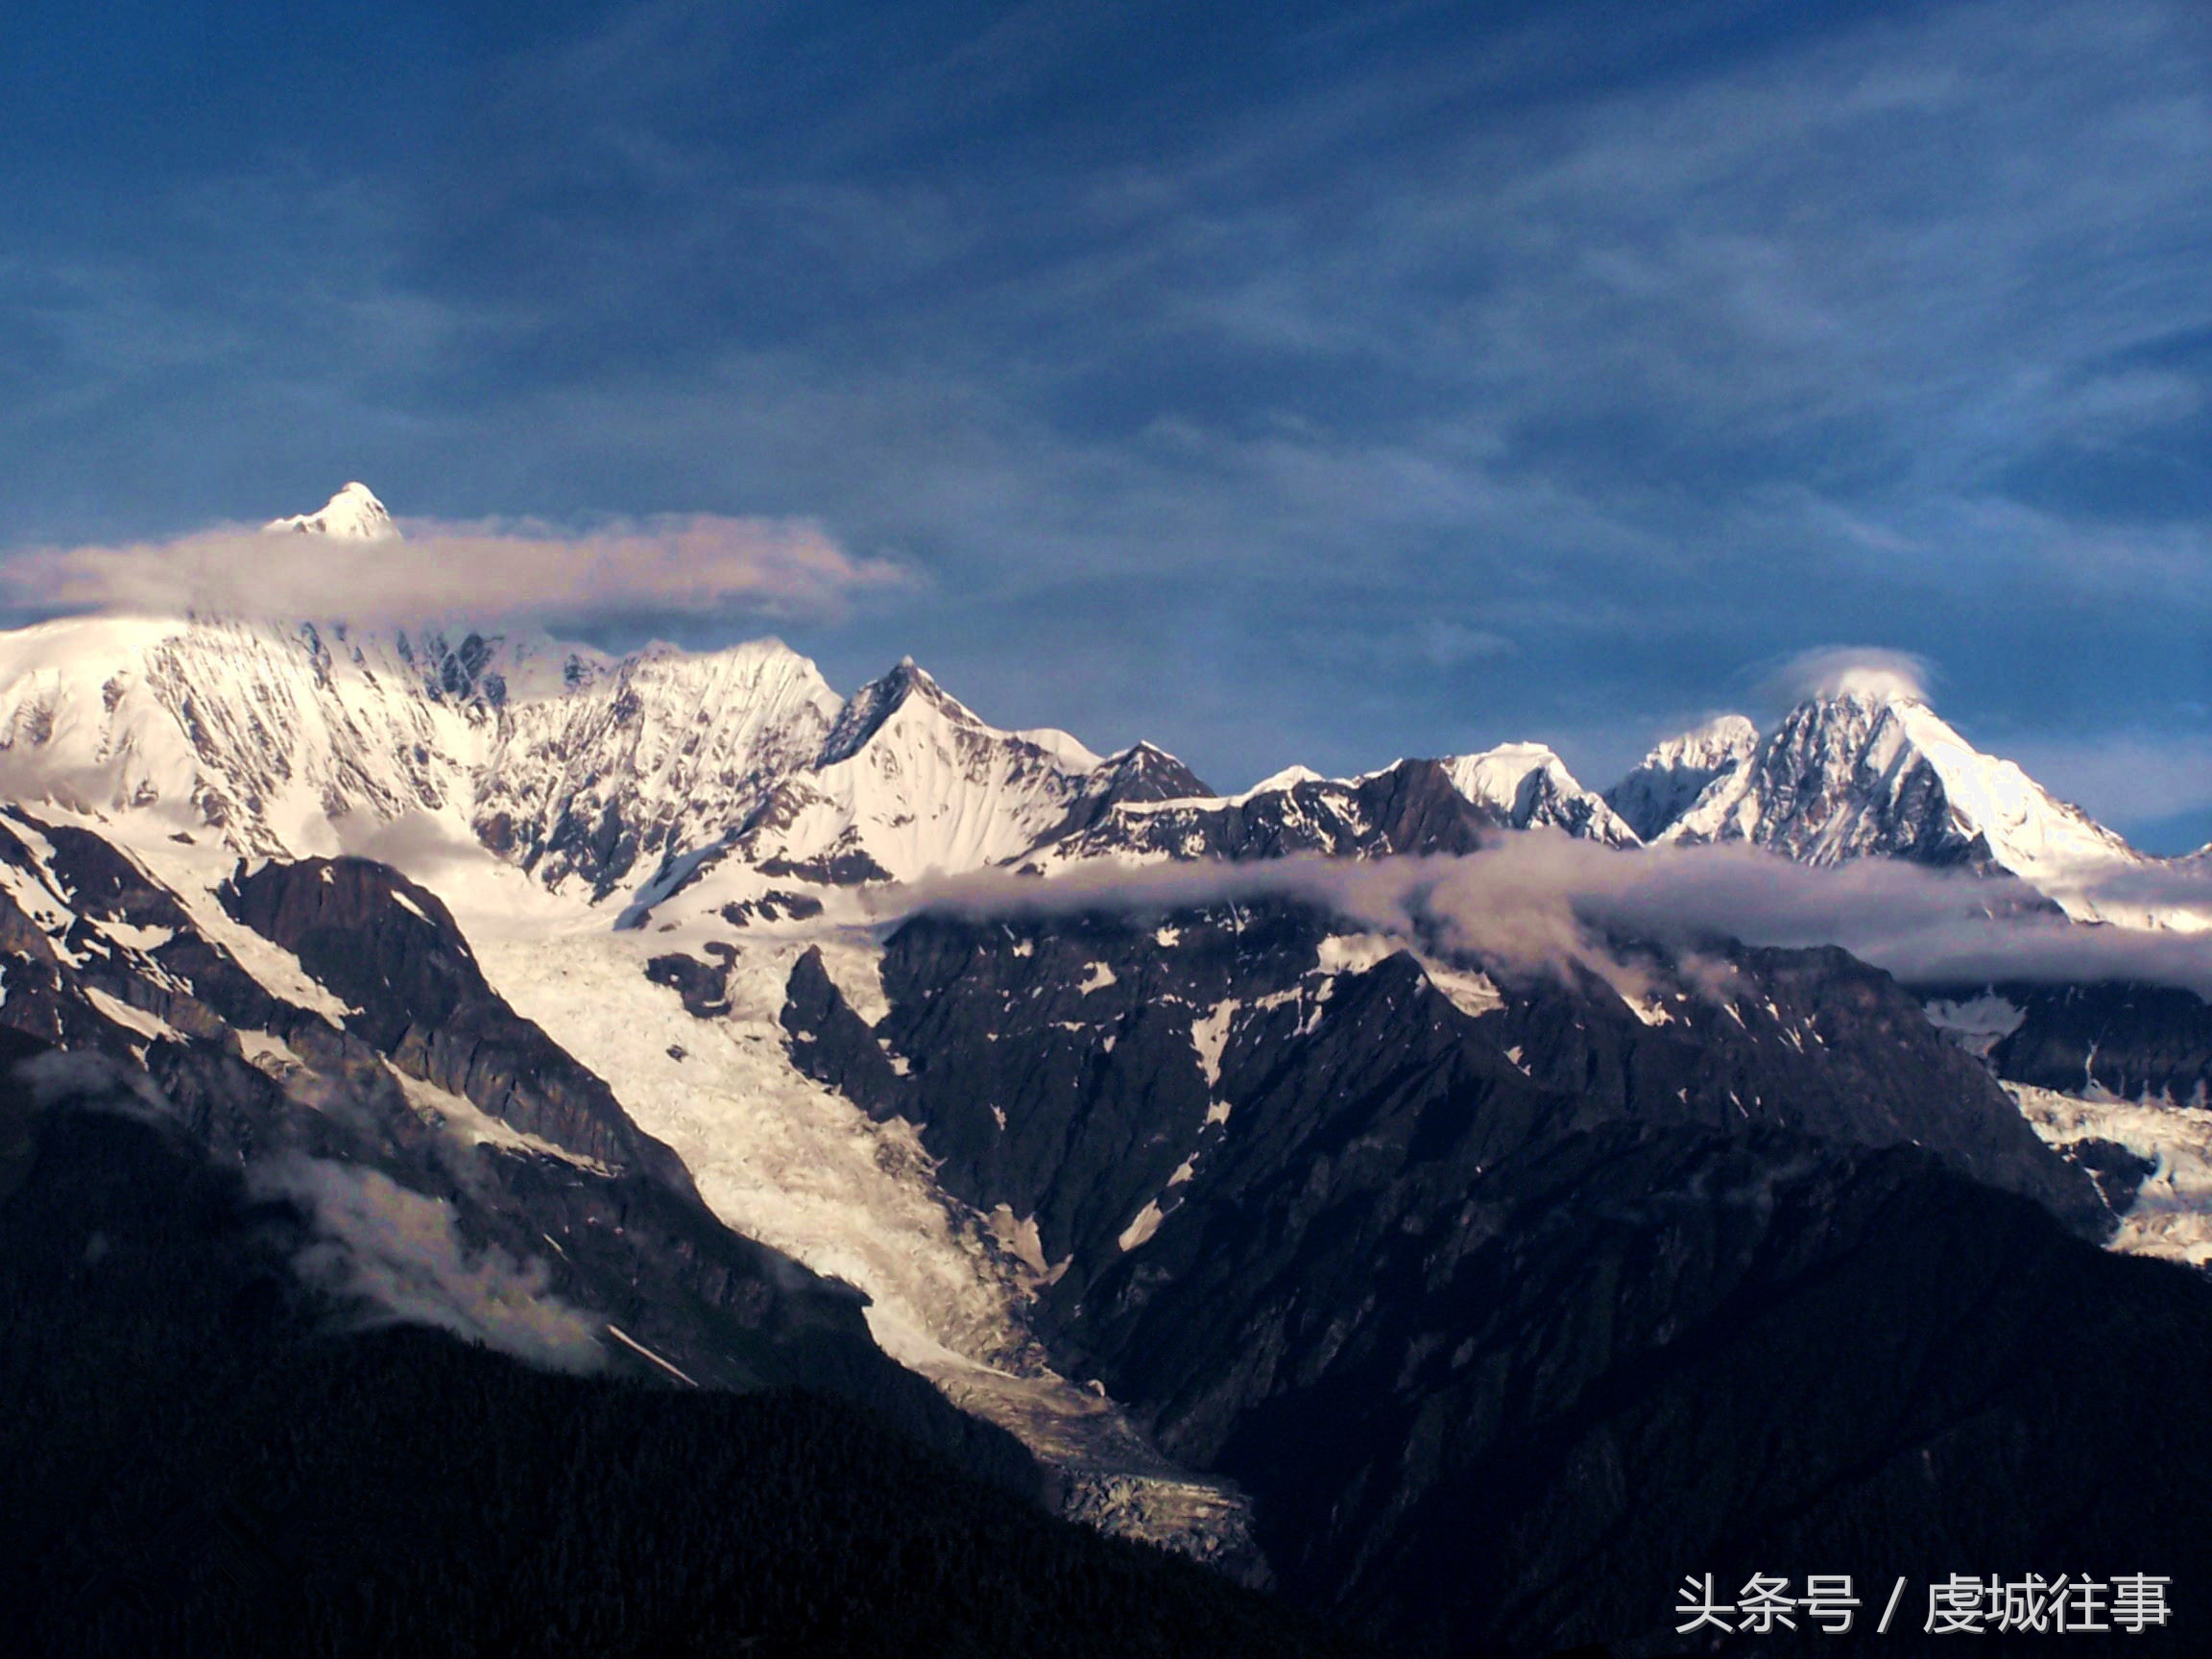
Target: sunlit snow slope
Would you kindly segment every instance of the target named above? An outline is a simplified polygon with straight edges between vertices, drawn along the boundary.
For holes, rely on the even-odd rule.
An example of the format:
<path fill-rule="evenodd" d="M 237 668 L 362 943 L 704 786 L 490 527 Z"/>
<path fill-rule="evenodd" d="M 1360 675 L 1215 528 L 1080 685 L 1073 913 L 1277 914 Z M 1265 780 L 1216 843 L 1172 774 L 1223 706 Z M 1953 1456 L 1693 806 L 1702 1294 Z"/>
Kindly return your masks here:
<path fill-rule="evenodd" d="M 1690 806 L 1659 831 L 1655 839 L 1679 844 L 1746 841 L 1817 866 L 1875 854 L 2015 875 L 2078 920 L 2184 927 L 2212 926 L 2196 907 L 2117 899 L 2108 890 L 2154 863 L 2077 807 L 2055 799 L 2014 763 L 1981 754 L 1914 694 L 1893 690 L 1854 690 L 1810 699 L 1795 707 L 1747 758 L 1718 773 Z"/>

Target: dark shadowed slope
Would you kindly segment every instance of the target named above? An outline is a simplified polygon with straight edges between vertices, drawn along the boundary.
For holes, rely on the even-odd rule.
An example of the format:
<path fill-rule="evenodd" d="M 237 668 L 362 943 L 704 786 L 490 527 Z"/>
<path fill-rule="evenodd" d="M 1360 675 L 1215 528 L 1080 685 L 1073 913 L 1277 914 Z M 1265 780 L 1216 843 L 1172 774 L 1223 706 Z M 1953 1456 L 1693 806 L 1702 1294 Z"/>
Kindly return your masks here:
<path fill-rule="evenodd" d="M 1058 1522 L 1002 1487 L 984 1484 L 853 1405 L 793 1390 L 739 1394 L 545 1374 L 438 1333 L 395 1327 L 340 1334 L 342 1308 L 301 1287 L 286 1267 L 308 1224 L 285 1203 L 258 1203 L 172 1124 L 116 1111 L 132 1097 L 110 1090 L 108 1110 L 66 1095 L 39 1111 L 18 1079 L 0 1082 L 0 1507 L 11 1519 L 0 1576 L 12 1651 L 71 1654 L 843 1654 L 1349 1655 L 1357 1650 L 1198 1568 Z M 9 1055 L 32 1045 L 0 1033 Z"/>
<path fill-rule="evenodd" d="M 2130 1649 L 2196 1653 L 2212 1620 L 2212 1286 L 2186 1270 L 2099 1250 L 2108 1221 L 2086 1177 L 2041 1144 L 1985 1070 L 1935 1030 L 1901 986 L 1839 951 L 1734 950 L 1697 984 L 1671 984 L 1661 959 L 1639 1004 L 1586 977 L 1510 983 L 1342 939 L 1295 910 L 1250 908 L 1045 925 L 917 920 L 891 940 L 883 968 L 890 1013 L 872 1029 L 803 961 L 785 1016 L 797 1059 L 874 1111 L 913 1117 L 956 1191 L 1033 1220 L 1051 1278 L 1037 1306 L 1058 1361 L 1131 1404 L 1174 1457 L 1232 1476 L 1256 1495 L 1259 1532 L 1285 1590 L 1410 1652 L 1539 1654 L 1584 1640 L 1664 1653 L 1682 1575 L 1855 1573 L 1863 1585 L 1911 1575 L 1921 1622 L 1931 1575 L 2171 1574 L 2177 1623 Z M 1811 1651 L 1849 1651 L 1851 1643 L 1808 1631 Z"/>

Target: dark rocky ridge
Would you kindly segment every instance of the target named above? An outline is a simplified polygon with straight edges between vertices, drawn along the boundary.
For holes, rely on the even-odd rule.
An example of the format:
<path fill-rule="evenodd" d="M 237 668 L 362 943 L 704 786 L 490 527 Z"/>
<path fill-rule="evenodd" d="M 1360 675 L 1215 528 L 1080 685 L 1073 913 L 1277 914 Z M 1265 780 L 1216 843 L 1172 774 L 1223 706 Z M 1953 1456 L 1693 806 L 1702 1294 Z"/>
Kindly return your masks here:
<path fill-rule="evenodd" d="M 2148 1646 L 2188 1653 L 2200 1643 L 2212 1512 L 2197 1474 L 2212 1451 L 2212 1297 L 2183 1269 L 2097 1252 L 2029 1202 L 1964 1181 L 1910 1148 L 1856 1153 L 1763 1129 L 1731 1136 L 1622 1127 L 1581 1133 L 1500 1172 L 1493 1196 L 1440 1223 L 1320 1208 L 1301 1226 L 1294 1194 L 1275 1194 L 1262 1214 L 1213 1220 L 1166 1264 L 1129 1262 L 1096 1285 L 1077 1323 L 1108 1382 L 1154 1403 L 1163 1442 L 1251 1483 L 1260 1498 L 1260 1535 L 1286 1584 L 1410 1652 L 1463 1652 L 1474 1638 L 1525 1653 L 1581 1639 L 1665 1651 L 1680 1575 L 1844 1572 L 1875 1587 L 1905 1572 L 1924 1611 L 1926 1579 L 1957 1572 L 2173 1573 L 2178 1625 Z M 1821 1652 L 1839 1645 L 1809 1632 L 1728 1650 Z M 1282 1240 L 1256 1261 L 1249 1238 Z"/>
<path fill-rule="evenodd" d="M 0 1180 L 0 1317 L 12 1338 L 0 1356 L 0 1505 L 12 1519 L 0 1583 L 15 1650 L 50 1655 L 325 1653 L 725 1654 L 827 1652 L 892 1657 L 926 1649 L 987 1656 L 1215 1653 L 1355 1657 L 1358 1647 L 1185 1563 L 1069 1526 L 915 1445 L 868 1409 L 804 1392 L 685 1391 L 655 1379 L 553 1377 L 421 1329 L 344 1333 L 348 1310 L 297 1283 L 287 1263 L 313 1230 L 309 1215 L 252 1194 L 237 1169 L 142 1107 L 126 1080 L 30 1090 L 12 1068 L 40 1046 L 0 1026 L 0 1151 L 21 1179 Z"/>
<path fill-rule="evenodd" d="M 2123 1098 L 2164 1097 L 2179 1105 L 2203 1105 L 2212 1091 L 2212 1005 L 2196 993 L 2180 988 L 2127 983 L 2060 986 L 2008 983 L 1989 990 L 2022 1011 L 2020 1026 L 1995 1043 L 1989 1060 L 2000 1075 L 2009 1080 L 2076 1094 L 2092 1086 Z"/>
<path fill-rule="evenodd" d="M 858 1293 L 724 1227 L 701 1202 L 675 1155 L 632 1125 L 604 1084 L 491 994 L 442 904 L 386 868 L 354 859 L 242 873 L 228 894 L 242 920 L 267 927 L 356 1013 L 342 1025 L 274 996 L 198 928 L 178 900 L 99 835 L 15 813 L 0 825 L 0 856 L 21 874 L 15 891 L 56 891 L 47 929 L 8 892 L 0 890 L 1 1029 L 110 1060 L 158 1089 L 158 1110 L 206 1151 L 233 1165 L 291 1160 L 376 1174 L 445 1208 L 463 1250 L 536 1264 L 546 1293 L 625 1330 L 704 1383 L 741 1387 L 803 1384 L 864 1403 L 983 1476 L 1029 1494 L 1043 1490 L 1044 1475 L 1013 1439 L 956 1411 L 926 1382 L 885 1358 L 868 1336 Z M 394 1068 L 469 1098 L 478 1109 L 547 1142 L 544 1153 L 468 1141 L 421 1113 L 407 1096 Z M 306 1069 L 280 1078 L 245 1060 L 240 1031 L 279 1039 Z M 101 923 L 168 934 L 147 950 L 115 943 Z M 168 1034 L 149 1036 L 98 1000 L 103 997 L 161 1021 Z M 612 1341 L 605 1361 L 614 1371 L 654 1369 Z M 53 849 L 43 865 L 25 835 Z"/>
<path fill-rule="evenodd" d="M 1470 1171 L 1530 1140 L 1616 1119 L 1730 1128 L 1763 1121 L 1858 1146 L 1923 1143 L 1979 1178 L 2038 1197 L 2079 1229 L 2100 1233 L 2110 1221 L 2090 1184 L 2045 1148 L 1984 1069 L 1943 1040 L 1892 979 L 1839 951 L 1735 950 L 1724 1002 L 1693 983 L 1662 979 L 1666 1022 L 1648 1025 L 1600 980 L 1540 978 L 1501 988 L 1496 1010 L 1475 1018 L 1455 1005 L 1405 953 L 1361 974 L 1315 975 L 1325 919 L 1285 904 L 1175 917 L 1176 944 L 1162 949 L 1151 926 L 1099 919 L 1051 926 L 916 919 L 891 938 L 882 969 L 891 1013 L 870 1032 L 812 963 L 796 970 L 783 1020 L 802 1066 L 877 1114 L 918 1122 L 950 1190 L 987 1210 L 1000 1201 L 1038 1219 L 1048 1258 L 1072 1253 L 1071 1289 L 1186 1158 L 1197 1153 L 1197 1172 L 1178 1195 L 1194 1203 L 1232 1160 L 1272 1166 L 1285 1148 L 1233 1126 L 1342 1120 L 1341 1139 L 1369 1138 L 1388 1121 L 1394 1154 L 1413 1163 L 1461 1156 Z M 1226 1000 L 1238 1004 L 1219 1053 L 1220 1082 L 1209 1088 L 1191 1029 Z M 1205 1121 L 1214 1101 L 1230 1108 L 1229 1130 Z M 896 1075 L 878 1041 L 907 1061 L 907 1075 Z"/>
<path fill-rule="evenodd" d="M 1113 852 L 1163 854 L 1178 858 L 1258 859 L 1309 852 L 1339 856 L 1400 854 L 1462 854 L 1477 851 L 1485 833 L 1511 827 L 1506 813 L 1470 801 L 1454 786 L 1439 760 L 1414 758 L 1357 781 L 1309 780 L 1225 803 L 1166 804 L 1142 812 L 1100 814 L 1091 826 L 1066 838 L 1065 852 L 1084 856 Z"/>
<path fill-rule="evenodd" d="M 575 1062 L 535 1024 L 517 1016 L 487 984 L 455 923 L 436 896 L 388 867 L 366 859 L 344 857 L 242 867 L 217 895 L 231 917 L 297 956 L 307 973 L 358 1012 L 348 1017 L 347 1028 L 410 1073 L 469 1099 L 494 1117 L 608 1165 L 640 1167 L 675 1190 L 690 1191 L 690 1177 L 674 1154 L 632 1124 L 605 1082 Z"/>
<path fill-rule="evenodd" d="M 1102 822 L 1118 805 L 1169 801 L 1212 795 L 1210 787 L 1176 757 L 1148 743 L 1140 743 L 1117 757 L 1101 787 L 1074 804 L 1064 821 L 1041 839 L 1041 845 L 1058 841 Z"/>
<path fill-rule="evenodd" d="M 1286 1588 L 1418 1651 L 1538 1651 L 1577 1639 L 1658 1644 L 1687 1553 L 1722 1571 L 1832 1571 L 1948 1573 L 1951 1550 L 1984 1561 L 2118 1561 L 2128 1551 L 2199 1553 L 2196 1431 L 2153 1448 L 2100 1415 L 2088 1367 L 2108 1351 L 2139 1403 L 2177 1386 L 2200 1418 L 2212 1379 L 2197 1362 L 2212 1313 L 2188 1276 L 2068 1239 L 2111 1225 L 2089 1177 L 2043 1147 L 1984 1069 L 1942 1039 L 1901 987 L 1839 951 L 1733 950 L 1720 991 L 1659 977 L 1665 1022 L 1650 1025 L 1597 980 L 1508 982 L 1479 1016 L 1454 1005 L 1409 954 L 1324 979 L 1313 974 L 1323 921 L 1285 906 L 1155 920 L 983 925 L 920 918 L 892 936 L 882 968 L 891 1013 L 872 1031 L 805 959 L 783 1016 L 796 1060 L 876 1114 L 917 1121 L 946 1186 L 975 1205 L 1033 1216 L 1058 1279 L 1040 1288 L 1037 1316 L 1058 1364 L 1131 1404 L 1171 1456 L 1229 1474 L 1257 1495 L 1262 1540 Z M 2122 1469 L 2177 1518 L 2139 1524 L 2120 1499 L 2075 1503 L 2078 1483 Z M 1236 999 L 1210 1086 L 1191 1028 Z M 2011 1512 L 2012 1490 L 2038 1494 L 2032 1520 Z M 1149 1238 L 1130 1226 L 1148 1203 L 1163 1213 Z"/>

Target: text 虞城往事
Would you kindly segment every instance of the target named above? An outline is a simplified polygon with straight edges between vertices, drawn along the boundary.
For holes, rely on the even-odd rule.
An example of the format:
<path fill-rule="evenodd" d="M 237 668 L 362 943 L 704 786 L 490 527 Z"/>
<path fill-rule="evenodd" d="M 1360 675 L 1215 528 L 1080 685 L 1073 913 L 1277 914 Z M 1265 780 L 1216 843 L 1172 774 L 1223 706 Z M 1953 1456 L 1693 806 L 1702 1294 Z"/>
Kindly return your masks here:
<path fill-rule="evenodd" d="M 2030 1575 L 2017 1578 L 1954 1574 L 1927 1581 L 1925 1612 L 1917 1630 L 1930 1635 L 2002 1633 L 2068 1634 L 2136 1634 L 2171 1623 L 2166 1595 L 2171 1577 L 2135 1573 L 2105 1579 L 2084 1575 Z M 1802 1594 L 1793 1594 L 1790 1576 L 1754 1573 L 1729 1600 L 1722 1600 L 1713 1575 L 1685 1575 L 1676 1611 L 1678 1635 L 1702 1632 L 1767 1634 L 1803 1628 L 1839 1636 L 1850 1633 L 1863 1604 L 1850 1575 L 1809 1575 Z M 1875 1627 L 1876 1635 L 1889 1635 L 1911 1580 L 1900 1575 L 1891 1588 Z"/>

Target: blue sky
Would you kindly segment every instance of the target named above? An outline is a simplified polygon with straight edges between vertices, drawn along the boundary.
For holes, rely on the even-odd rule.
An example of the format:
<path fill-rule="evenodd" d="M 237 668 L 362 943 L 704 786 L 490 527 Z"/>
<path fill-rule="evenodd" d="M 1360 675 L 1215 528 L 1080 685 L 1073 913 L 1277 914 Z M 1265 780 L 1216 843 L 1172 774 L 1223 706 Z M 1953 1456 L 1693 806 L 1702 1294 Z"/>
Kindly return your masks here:
<path fill-rule="evenodd" d="M 848 688 L 909 652 L 994 721 L 1068 726 L 1098 749 L 1151 735 L 1226 787 L 1299 759 L 1334 772 L 1533 735 L 1602 785 L 1662 731 L 1757 697 L 1782 661 L 1822 646 L 1871 645 L 1922 657 L 1953 723 L 2159 851 L 2212 840 L 2212 18 L 2200 0 L 1944 4 L 1145 5 L 368 5 L 32 0 L 0 15 L 0 552 L 171 535 L 309 508 L 360 476 L 398 514 L 451 521 L 531 515 L 569 528 L 694 512 L 810 521 L 857 562 L 893 561 L 911 577 L 828 610 L 583 619 L 607 643 L 648 630 L 703 644 L 775 628 Z"/>

